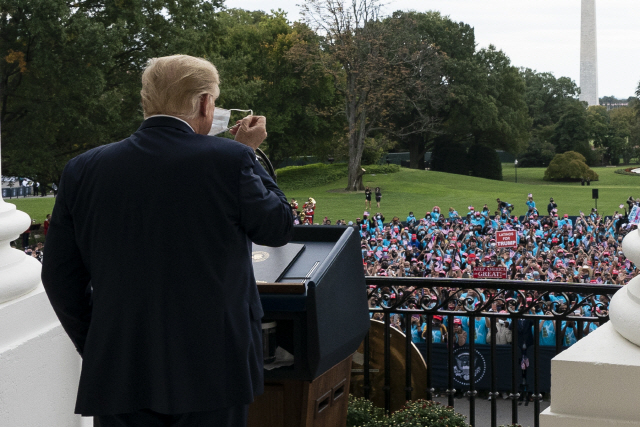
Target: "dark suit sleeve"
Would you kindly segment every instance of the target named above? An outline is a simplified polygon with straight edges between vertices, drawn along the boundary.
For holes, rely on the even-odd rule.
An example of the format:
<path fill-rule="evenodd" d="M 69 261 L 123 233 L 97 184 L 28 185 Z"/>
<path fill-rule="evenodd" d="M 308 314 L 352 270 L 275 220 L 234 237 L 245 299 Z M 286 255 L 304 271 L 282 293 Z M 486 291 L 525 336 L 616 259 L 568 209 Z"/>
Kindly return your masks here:
<path fill-rule="evenodd" d="M 256 159 L 255 154 L 247 151 L 242 160 L 239 184 L 240 222 L 248 237 L 256 244 L 268 246 L 282 246 L 289 242 L 293 233 L 293 218 L 290 206 L 285 196 L 275 183 Z"/>
<path fill-rule="evenodd" d="M 42 281 L 48 297 L 59 320 L 75 346 L 78 352 L 82 355 L 91 317 L 90 293 L 89 289 L 90 275 L 82 260 L 80 250 L 76 243 L 73 220 L 67 205 L 70 192 L 73 186 L 67 170 L 67 166 L 63 174 L 54 208 L 45 246 L 42 271 Z"/>

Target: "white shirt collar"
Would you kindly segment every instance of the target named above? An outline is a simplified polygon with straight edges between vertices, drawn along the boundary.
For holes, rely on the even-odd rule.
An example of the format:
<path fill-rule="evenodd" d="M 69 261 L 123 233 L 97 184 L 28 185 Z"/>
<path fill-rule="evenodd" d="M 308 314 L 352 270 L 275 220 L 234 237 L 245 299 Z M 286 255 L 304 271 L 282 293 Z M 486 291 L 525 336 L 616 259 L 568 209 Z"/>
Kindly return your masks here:
<path fill-rule="evenodd" d="M 161 114 L 157 114 L 149 117 L 146 119 L 145 120 L 156 117 L 168 117 L 173 118 L 179 120 L 188 125 L 191 130 L 195 132 L 195 131 L 189 123 L 182 119 L 178 117 L 174 116 Z"/>

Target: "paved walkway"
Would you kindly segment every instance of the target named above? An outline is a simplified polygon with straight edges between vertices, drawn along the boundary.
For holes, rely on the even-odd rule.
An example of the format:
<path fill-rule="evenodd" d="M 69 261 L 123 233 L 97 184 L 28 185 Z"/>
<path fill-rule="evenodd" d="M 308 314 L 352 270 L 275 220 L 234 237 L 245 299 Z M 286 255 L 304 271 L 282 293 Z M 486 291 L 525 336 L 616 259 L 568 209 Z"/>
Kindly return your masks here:
<path fill-rule="evenodd" d="M 472 427 L 491 427 L 491 402 L 483 398 L 478 397 L 475 404 L 476 410 L 476 425 Z M 508 425 L 512 425 L 512 409 L 511 400 L 504 400 L 498 397 L 497 404 L 497 426 Z M 531 401 L 527 407 L 523 401 L 522 406 L 518 406 L 518 423 L 524 427 L 534 427 L 534 405 Z M 454 407 L 456 412 L 466 416 L 469 423 L 469 402 L 468 398 L 456 398 Z M 551 403 L 547 400 L 543 400 L 540 405 L 541 412 L 547 408 Z M 437 401 L 446 406 L 448 402 L 447 397 L 438 397 L 433 400 Z"/>

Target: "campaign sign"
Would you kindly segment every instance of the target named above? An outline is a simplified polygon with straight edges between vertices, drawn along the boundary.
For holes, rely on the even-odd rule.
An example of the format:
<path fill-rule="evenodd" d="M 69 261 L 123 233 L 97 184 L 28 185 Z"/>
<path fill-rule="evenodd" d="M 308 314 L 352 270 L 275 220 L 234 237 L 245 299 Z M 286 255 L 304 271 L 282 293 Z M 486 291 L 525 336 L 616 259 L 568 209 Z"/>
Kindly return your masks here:
<path fill-rule="evenodd" d="M 637 207 L 639 206 L 634 206 L 629 214 L 629 223 L 632 224 L 638 225 L 640 222 L 640 208 Z"/>
<path fill-rule="evenodd" d="M 507 230 L 503 231 L 496 231 L 496 248 L 517 248 L 517 243 L 516 230 Z"/>
<path fill-rule="evenodd" d="M 480 279 L 507 279 L 507 267 L 475 267 L 473 270 L 473 278 Z"/>

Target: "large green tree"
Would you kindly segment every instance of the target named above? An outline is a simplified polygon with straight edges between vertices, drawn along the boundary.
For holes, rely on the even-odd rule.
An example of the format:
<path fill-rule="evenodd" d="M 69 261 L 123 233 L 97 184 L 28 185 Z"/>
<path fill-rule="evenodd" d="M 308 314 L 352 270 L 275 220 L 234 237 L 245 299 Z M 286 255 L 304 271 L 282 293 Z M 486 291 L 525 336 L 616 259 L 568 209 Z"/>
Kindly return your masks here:
<path fill-rule="evenodd" d="M 319 50 L 319 38 L 304 24 L 290 24 L 283 12 L 279 11 L 269 14 L 259 11 L 250 12 L 238 9 L 232 9 L 219 14 L 219 36 L 211 50 L 211 58 L 221 73 L 221 95 L 216 104 L 225 108 L 251 109 L 256 113 L 267 117 L 268 137 L 263 147 L 275 165 L 279 164 L 283 158 L 300 155 L 323 155 L 331 151 L 330 144 L 333 140 L 335 129 L 343 126 L 336 114 L 330 114 L 339 102 L 339 98 L 334 88 L 332 77 L 321 68 L 305 61 L 296 53 L 303 49 Z"/>
<path fill-rule="evenodd" d="M 555 125 L 563 114 L 568 103 L 576 99 L 579 94 L 579 89 L 575 82 L 567 77 L 556 78 L 552 73 L 539 73 L 528 68 L 523 68 L 519 71 L 524 79 L 526 88 L 525 97 L 532 123 L 533 130 L 538 132 L 544 129 Z"/>
<path fill-rule="evenodd" d="M 461 120 L 469 129 L 476 143 L 481 142 L 491 147 L 517 153 L 524 145 L 528 139 L 531 126 L 531 122 L 523 94 L 525 87 L 524 81 L 517 68 L 510 64 L 510 59 L 501 51 L 491 45 L 486 49 L 482 49 L 476 54 L 480 72 L 474 79 L 478 80 L 483 91 L 479 95 L 479 105 L 469 106 L 458 105 L 460 112 L 467 110 L 472 113 L 469 121 Z"/>
<path fill-rule="evenodd" d="M 614 138 L 619 138 L 619 143 L 615 145 L 619 146 L 619 152 L 615 153 L 626 164 L 630 163 L 631 159 L 640 156 L 640 119 L 635 113 L 633 107 L 624 107 L 610 111 L 610 121 L 612 129 L 612 134 Z"/>
<path fill-rule="evenodd" d="M 384 20 L 380 13 L 381 2 L 377 0 L 309 0 L 303 4 L 303 15 L 311 27 L 323 36 L 322 50 L 309 59 L 320 64 L 333 75 L 336 89 L 344 99 L 344 115 L 347 126 L 346 135 L 349 154 L 347 190 L 363 190 L 361 161 L 366 135 L 381 130 L 396 130 L 401 126 L 405 132 L 418 132 L 434 123 L 426 107 L 435 87 L 444 85 L 441 74 L 435 70 L 439 60 L 438 52 L 435 46 L 409 32 L 405 35 L 405 28 L 398 26 L 408 22 L 399 20 Z M 418 109 L 417 120 L 399 124 L 393 122 L 392 112 L 400 109 Z"/>
<path fill-rule="evenodd" d="M 220 1 L 189 0 L 178 2 L 160 0 L 108 1 L 13 0 L 0 3 L 0 85 L 3 173 L 31 177 L 42 182 L 56 182 L 66 161 L 87 149 L 123 138 L 136 129 L 142 118 L 139 105 L 140 73 L 149 58 L 180 52 L 202 56 L 215 30 L 215 10 Z"/>
<path fill-rule="evenodd" d="M 409 133 L 401 137 L 403 148 L 410 150 L 410 168 L 424 168 L 424 155 L 429 150 L 439 150 L 435 143 L 436 138 L 440 135 L 446 135 L 442 128 L 441 124 L 448 116 L 451 104 L 460 92 L 460 81 L 459 76 L 467 70 L 474 58 L 476 45 L 473 27 L 461 22 L 456 22 L 436 11 L 423 12 L 407 11 L 397 11 L 392 15 L 395 20 L 413 23 L 409 26 L 413 32 L 413 36 L 433 45 L 440 53 L 442 79 L 447 92 L 441 102 L 430 102 L 429 107 L 429 115 L 434 118 L 433 125 L 426 128 L 421 132 Z M 394 112 L 394 121 L 398 123 L 410 122 L 416 118 L 418 111 L 414 109 L 401 109 Z M 438 162 L 432 160 L 432 165 Z M 443 142 L 441 137 L 438 141 Z"/>
<path fill-rule="evenodd" d="M 587 117 L 586 104 L 578 101 L 567 104 L 564 113 L 560 118 L 553 131 L 550 141 L 555 147 L 557 153 L 564 153 L 568 151 L 574 151 L 580 153 L 586 160 L 587 164 L 592 164 L 594 158 L 589 141 L 589 136 L 587 126 Z"/>

